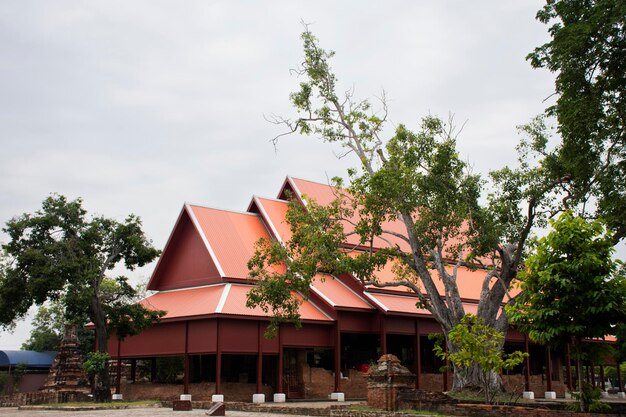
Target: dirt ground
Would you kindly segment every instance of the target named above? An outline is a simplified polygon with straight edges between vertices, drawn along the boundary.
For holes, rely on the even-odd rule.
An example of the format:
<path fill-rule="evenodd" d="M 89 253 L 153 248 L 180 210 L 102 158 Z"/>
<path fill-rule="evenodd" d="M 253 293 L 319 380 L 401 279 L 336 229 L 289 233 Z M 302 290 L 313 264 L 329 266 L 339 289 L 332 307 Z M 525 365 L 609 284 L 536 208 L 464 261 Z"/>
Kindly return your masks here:
<path fill-rule="evenodd" d="M 0 408 L 0 417 L 99 417 L 201 417 L 205 417 L 207 410 L 199 409 L 185 412 L 179 411 L 174 411 L 170 408 L 142 408 L 118 410 L 100 410 L 78 411 L 56 410 L 19 410 L 16 408 Z M 277 414 L 264 412 L 260 413 L 254 412 L 230 411 L 226 410 L 226 416 L 233 417 L 285 417 L 285 414 Z M 290 415 L 289 417 L 298 417 Z"/>

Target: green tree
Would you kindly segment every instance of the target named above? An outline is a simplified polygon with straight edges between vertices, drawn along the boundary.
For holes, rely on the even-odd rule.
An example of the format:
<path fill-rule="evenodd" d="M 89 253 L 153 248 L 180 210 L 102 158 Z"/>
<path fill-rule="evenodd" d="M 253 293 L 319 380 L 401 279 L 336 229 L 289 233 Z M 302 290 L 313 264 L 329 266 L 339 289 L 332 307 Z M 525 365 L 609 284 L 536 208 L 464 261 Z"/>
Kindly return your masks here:
<path fill-rule="evenodd" d="M 545 5 L 537 14 L 537 20 L 549 26 L 550 41 L 538 47 L 527 57 L 534 68 L 545 68 L 556 73 L 555 93 L 557 98 L 556 103 L 547 109 L 547 114 L 557 118 L 561 142 L 554 152 L 555 158 L 547 166 L 555 177 L 569 176 L 571 180 L 567 187 L 567 204 L 572 208 L 578 208 L 581 213 L 603 218 L 614 233 L 612 242 L 616 243 L 626 236 L 626 218 L 623 214 L 626 206 L 626 186 L 623 180 L 626 176 L 626 24 L 626 3 L 622 0 L 548 0 Z"/>
<path fill-rule="evenodd" d="M 542 165 L 533 160 L 545 141 L 539 120 L 523 129 L 531 138 L 520 146 L 520 165 L 517 169 L 505 168 L 490 174 L 490 193 L 483 195 L 484 180 L 473 174 L 456 150 L 457 131 L 450 125 L 435 117 L 425 117 L 416 133 L 399 124 L 390 139 L 384 140 L 387 107 L 383 96 L 380 111 L 374 110 L 368 100 L 356 101 L 352 89 L 340 97 L 335 76 L 328 61 L 334 54 L 319 47 L 317 40 L 307 28 L 302 35 L 305 59 L 298 73 L 302 78 L 299 90 L 290 96 L 299 117 L 294 120 L 274 117 L 273 122 L 287 127 L 287 133 L 313 134 L 338 145 L 358 158 L 359 168 L 349 170 L 350 183 L 346 186 L 336 178 L 337 198 L 331 205 L 321 206 L 308 198 L 305 206 L 292 203 L 287 214 L 292 233 L 292 239 L 283 245 L 279 242 L 261 241 L 248 267 L 260 284 L 249 294 L 248 305 L 259 305 L 278 319 L 297 320 L 298 300 L 290 296 L 293 288 L 306 294 L 316 272 L 350 273 L 365 284 L 408 287 L 417 297 L 420 305 L 429 310 L 447 335 L 464 317 L 465 313 L 457 282 L 457 271 L 462 267 L 483 269 L 484 278 L 477 314 L 485 323 L 503 333 L 507 332 L 508 320 L 502 304 L 512 301 L 508 291 L 524 258 L 524 248 L 534 226 L 544 224 L 546 215 L 551 211 L 558 186 L 568 178 L 546 179 Z M 455 368 L 453 389 L 480 385 L 481 369 L 457 373 Z M 393 282 L 378 282 L 374 273 L 389 262 L 394 262 L 397 280 Z M 389 229 L 389 222 L 398 222 L 403 230 Z M 458 350 L 449 337 L 446 341 L 450 351 Z M 283 273 L 267 266 L 287 265 Z M 443 282 L 444 291 L 437 290 L 436 280 Z M 377 251 L 374 241 L 387 243 Z"/>
<path fill-rule="evenodd" d="M 25 350 L 44 351 L 58 351 L 63 334 L 63 306 L 59 303 L 48 303 L 50 304 L 40 306 L 32 322 L 32 328 L 29 339 L 22 344 L 21 349 Z"/>
<path fill-rule="evenodd" d="M 621 262 L 613 259 L 613 237 L 601 221 L 588 221 L 567 210 L 556 220 L 551 222 L 552 229 L 548 235 L 538 240 L 534 253 L 526 260 L 526 269 L 520 273 L 522 293 L 508 310 L 512 321 L 533 340 L 544 345 L 557 346 L 571 342 L 577 369 L 578 387 L 583 387 L 581 361 L 584 355 L 583 340 L 589 338 L 601 338 L 614 331 L 614 326 L 626 320 L 626 278 Z"/>
<path fill-rule="evenodd" d="M 69 201 L 61 195 L 52 195 L 44 200 L 41 209 L 31 214 L 27 213 L 9 220 L 3 230 L 8 234 L 10 241 L 2 247 L 12 259 L 4 277 L 0 277 L 0 324 L 6 327 L 23 317 L 33 304 L 41 305 L 47 301 L 61 300 L 66 318 L 80 318 L 86 316 L 94 325 L 99 353 L 107 353 L 108 338 L 111 330 L 115 330 L 119 338 L 138 333 L 158 319 L 164 313 L 145 309 L 137 304 L 128 304 L 136 292 L 128 283 L 126 277 L 120 276 L 113 280 L 119 291 L 112 292 L 105 289 L 113 281 L 105 280 L 106 274 L 122 261 L 128 270 L 148 263 L 155 259 L 159 254 L 142 232 L 140 219 L 131 214 L 123 223 L 100 216 L 88 218 L 80 199 Z M 111 397 L 108 370 L 106 366 L 96 377 L 96 401 L 110 401 Z"/>
<path fill-rule="evenodd" d="M 488 403 L 494 403 L 497 394 L 501 391 L 500 381 L 493 376 L 499 374 L 504 370 L 510 370 L 521 364 L 528 354 L 517 351 L 508 354 L 504 354 L 501 347 L 505 337 L 503 333 L 486 324 L 483 320 L 471 314 L 467 314 L 449 333 L 448 337 L 457 350 L 451 352 L 444 350 L 440 344 L 435 344 L 435 354 L 443 359 L 447 359 L 455 365 L 457 372 L 466 373 L 476 368 L 480 369 L 480 386 L 476 387 L 482 391 Z"/>

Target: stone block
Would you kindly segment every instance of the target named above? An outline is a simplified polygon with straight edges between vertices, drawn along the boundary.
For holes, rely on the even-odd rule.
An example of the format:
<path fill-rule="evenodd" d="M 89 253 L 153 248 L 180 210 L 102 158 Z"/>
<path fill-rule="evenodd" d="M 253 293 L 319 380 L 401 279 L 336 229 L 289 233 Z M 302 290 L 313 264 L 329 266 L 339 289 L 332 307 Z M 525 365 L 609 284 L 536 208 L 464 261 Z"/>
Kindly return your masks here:
<path fill-rule="evenodd" d="M 552 400 L 556 399 L 556 392 L 554 391 L 546 391 L 545 394 L 544 398 L 547 399 Z"/>
<path fill-rule="evenodd" d="M 626 393 L 624 392 L 618 392 L 617 395 L 618 398 L 622 399 L 626 399 Z"/>
<path fill-rule="evenodd" d="M 119 401 L 123 400 L 123 394 L 112 394 L 112 400 L 115 401 Z"/>
<path fill-rule="evenodd" d="M 253 394 L 252 401 L 253 403 L 257 404 L 261 403 L 265 403 L 265 394 L 260 394 L 256 393 L 258 394 Z"/>
<path fill-rule="evenodd" d="M 191 401 L 192 399 L 192 395 L 190 394 L 181 394 L 180 396 L 180 400 L 187 401 Z"/>
<path fill-rule="evenodd" d="M 173 400 L 172 403 L 173 407 L 173 411 L 191 411 L 192 409 L 192 404 L 190 400 Z"/>
<path fill-rule="evenodd" d="M 273 396 L 273 401 L 276 403 L 282 403 L 286 402 L 286 395 L 283 393 L 275 393 Z"/>
<path fill-rule="evenodd" d="M 330 399 L 336 401 L 341 402 L 345 401 L 345 397 L 343 392 L 334 392 L 330 394 Z"/>
<path fill-rule="evenodd" d="M 534 392 L 532 391 L 524 391 L 523 394 L 523 399 L 530 400 L 534 400 Z"/>
<path fill-rule="evenodd" d="M 212 397 L 211 401 L 217 403 L 222 402 L 223 404 L 224 400 L 224 395 L 222 394 L 213 394 Z"/>

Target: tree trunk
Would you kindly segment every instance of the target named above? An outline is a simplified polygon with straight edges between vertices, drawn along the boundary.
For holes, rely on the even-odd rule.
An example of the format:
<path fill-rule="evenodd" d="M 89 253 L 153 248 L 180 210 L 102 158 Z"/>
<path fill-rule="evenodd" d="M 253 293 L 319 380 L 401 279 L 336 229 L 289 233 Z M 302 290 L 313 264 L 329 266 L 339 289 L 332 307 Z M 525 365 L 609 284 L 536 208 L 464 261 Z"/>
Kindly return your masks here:
<path fill-rule="evenodd" d="M 98 351 L 102 353 L 108 353 L 108 334 L 106 326 L 106 320 L 100 301 L 97 296 L 93 296 L 91 305 L 92 313 L 92 320 L 95 326 Z M 94 402 L 111 402 L 112 398 L 111 396 L 109 368 L 107 359 L 106 364 L 102 370 L 95 375 L 95 379 Z"/>

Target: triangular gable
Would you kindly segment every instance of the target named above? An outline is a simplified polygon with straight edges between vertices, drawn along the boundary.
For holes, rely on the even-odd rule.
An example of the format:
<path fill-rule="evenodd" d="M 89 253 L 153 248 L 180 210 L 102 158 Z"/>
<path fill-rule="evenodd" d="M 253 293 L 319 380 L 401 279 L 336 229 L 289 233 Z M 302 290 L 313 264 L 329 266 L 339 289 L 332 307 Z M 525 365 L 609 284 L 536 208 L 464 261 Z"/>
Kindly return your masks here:
<path fill-rule="evenodd" d="M 291 232 L 290 227 L 286 220 L 286 215 L 288 207 L 288 202 L 284 200 L 271 199 L 254 196 L 248 208 L 248 212 L 259 214 L 269 230 L 275 239 L 282 243 L 289 241 L 291 237 Z"/>
<path fill-rule="evenodd" d="M 222 278 L 221 268 L 211 253 L 211 249 L 199 229 L 188 205 L 185 205 L 182 210 L 149 282 L 147 288 L 149 290 L 165 290 L 211 284 L 220 282 Z"/>

